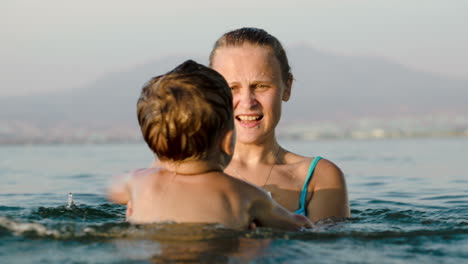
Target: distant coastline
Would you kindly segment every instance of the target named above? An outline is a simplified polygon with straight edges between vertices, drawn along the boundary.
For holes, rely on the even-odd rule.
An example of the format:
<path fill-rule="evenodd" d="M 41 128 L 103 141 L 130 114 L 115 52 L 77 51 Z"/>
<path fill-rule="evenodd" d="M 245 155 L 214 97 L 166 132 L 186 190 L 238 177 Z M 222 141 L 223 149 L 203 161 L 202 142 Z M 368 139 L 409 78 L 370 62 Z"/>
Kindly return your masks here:
<path fill-rule="evenodd" d="M 341 135 L 325 134 L 318 135 L 312 134 L 312 135 L 305 133 L 303 135 L 299 134 L 293 134 L 281 135 L 277 138 L 281 140 L 314 141 L 327 140 L 383 140 L 387 139 L 424 138 L 464 138 L 468 139 L 468 133 L 452 132 L 448 132 L 444 133 L 438 133 L 414 134 L 398 136 L 393 135 L 389 136 L 377 136 L 372 134 L 355 136 L 351 134 L 342 136 Z M 114 144 L 129 144 L 144 143 L 143 139 L 127 138 L 105 138 L 101 139 L 89 138 L 83 138 L 77 139 L 73 138 L 67 139 L 37 139 L 19 138 L 17 139 L 0 139 L 0 145 L 71 145 Z"/>
<path fill-rule="evenodd" d="M 288 122 L 280 123 L 277 134 L 278 138 L 286 140 L 334 140 L 347 139 L 354 140 L 377 139 L 422 138 L 468 138 L 468 116 L 449 117 L 428 115 L 424 117 L 416 117 L 372 119 L 364 118 L 352 120 L 331 122 L 305 121 Z M 15 121 L 0 124 L 0 144 L 5 145 L 63 144 L 102 144 L 125 143 L 143 143 L 139 129 L 135 126 L 121 124 L 110 127 L 98 127 L 70 125 L 63 123 L 47 126 L 34 124 L 30 122 Z"/>

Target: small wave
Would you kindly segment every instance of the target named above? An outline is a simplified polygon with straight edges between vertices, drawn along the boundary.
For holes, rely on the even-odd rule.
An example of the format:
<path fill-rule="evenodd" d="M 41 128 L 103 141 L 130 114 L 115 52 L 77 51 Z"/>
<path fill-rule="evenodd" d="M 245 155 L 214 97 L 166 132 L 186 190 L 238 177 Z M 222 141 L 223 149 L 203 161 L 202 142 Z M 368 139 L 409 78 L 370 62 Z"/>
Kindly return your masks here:
<path fill-rule="evenodd" d="M 375 231 L 370 232 L 362 231 L 352 231 L 330 232 L 313 232 L 291 233 L 289 235 L 289 239 L 311 240 L 324 239 L 336 239 L 349 238 L 365 240 L 387 239 L 392 238 L 410 239 L 420 237 L 442 237 L 443 239 L 447 239 L 450 237 L 454 238 L 458 236 L 468 235 L 468 228 L 448 228 L 446 229 L 424 229 L 408 231 L 403 230 Z"/>
<path fill-rule="evenodd" d="M 49 237 L 50 236 L 57 237 L 60 233 L 56 230 L 51 230 L 47 229 L 44 225 L 37 223 L 25 223 L 6 218 L 7 217 L 0 217 L 0 226 L 1 234 L 6 235 L 10 234 L 17 235 L 31 234 L 35 234 L 39 236 Z"/>
<path fill-rule="evenodd" d="M 361 199 L 360 203 L 362 204 L 365 203 L 367 207 L 369 204 L 378 206 L 380 207 L 396 209 L 401 208 L 414 208 L 416 207 L 426 209 L 441 210 L 447 208 L 444 206 L 442 206 L 430 204 L 426 204 L 424 203 L 420 204 L 410 203 L 407 199 L 402 199 L 402 201 L 395 201 L 394 199 L 390 200 L 378 199 Z M 401 202 L 403 201 L 407 201 L 409 202 Z"/>
<path fill-rule="evenodd" d="M 363 226 L 364 230 L 355 230 L 346 223 L 334 223 L 299 232 L 284 232 L 267 228 L 259 228 L 249 231 L 237 231 L 215 224 L 189 224 L 163 223 L 143 225 L 134 225 L 124 222 L 107 223 L 99 225 L 72 223 L 62 223 L 48 224 L 33 222 L 23 222 L 8 218 L 0 217 L 0 236 L 6 236 L 11 235 L 34 239 L 76 240 L 83 241 L 96 241 L 112 239 L 128 239 L 166 241 L 199 241 L 229 238 L 239 238 L 244 237 L 258 239 L 312 240 L 358 239 L 363 240 L 400 239 L 411 239 L 421 237 L 432 239 L 438 237 L 445 239 L 450 238 L 455 239 L 468 236 L 468 228 L 467 224 L 448 228 L 421 228 L 414 230 L 401 230 L 397 228 L 391 230 L 373 231 L 368 227 Z"/>
<path fill-rule="evenodd" d="M 78 174 L 74 175 L 68 177 L 70 178 L 75 179 L 85 179 L 94 177 L 94 175 L 90 174 Z"/>
<path fill-rule="evenodd" d="M 404 210 L 397 210 L 388 208 L 370 209 L 358 210 L 360 209 L 353 209 L 351 221 L 354 226 L 358 225 L 365 226 L 379 226 L 378 230 L 383 231 L 390 228 L 399 228 L 406 231 L 424 228 L 428 229 L 451 228 L 459 228 L 464 227 L 468 219 L 468 212 L 463 206 L 453 208 L 433 209 L 426 209 L 426 208 L 419 210 L 410 209 Z"/>
<path fill-rule="evenodd" d="M 35 193 L 0 193 L 0 197 L 16 197 L 14 196 L 23 197 L 27 197 L 39 195 Z"/>
<path fill-rule="evenodd" d="M 14 207 L 10 206 L 0 206 L 0 211 L 15 211 L 25 209 L 21 207 L 12 206 Z"/>
<path fill-rule="evenodd" d="M 461 205 L 465 205 L 468 204 L 468 201 L 466 200 L 450 200 L 448 201 L 444 201 L 444 203 L 449 204 Z"/>
<path fill-rule="evenodd" d="M 75 239 L 86 238 L 99 239 L 119 236 L 115 234 L 124 234 L 124 230 L 129 226 L 127 223 L 117 223 L 100 226 L 88 225 L 81 225 L 77 223 L 63 223 L 47 225 L 42 223 L 32 222 L 24 222 L 4 217 L 0 217 L 0 232 L 4 235 L 8 235 L 21 236 L 29 238 L 44 238 L 61 240 L 66 239 Z"/>
<path fill-rule="evenodd" d="M 394 198 L 396 197 L 401 198 L 412 198 L 416 196 L 416 194 L 412 193 L 404 192 L 388 191 L 390 192 L 386 192 L 383 194 L 385 197 Z"/>
<path fill-rule="evenodd" d="M 8 235 L 21 236 L 29 238 L 44 238 L 62 240 L 97 240 L 118 238 L 135 239 L 140 239 L 164 241 L 176 240 L 179 241 L 196 241 L 230 237 L 237 237 L 243 233 L 241 232 L 229 229 L 217 224 L 191 224 L 163 223 L 140 225 L 135 225 L 124 222 L 117 222 L 98 225 L 85 225 L 77 223 L 58 223 L 46 225 L 46 224 L 34 222 L 23 222 L 4 217 L 0 217 L 0 234 L 3 236 Z"/>
<path fill-rule="evenodd" d="M 93 206 L 81 205 L 77 206 L 73 204 L 71 206 L 45 207 L 40 207 L 36 210 L 32 211 L 31 216 L 30 214 L 29 219 L 39 220 L 40 219 L 68 220 L 85 221 L 93 221 L 120 220 L 124 219 L 125 213 L 125 208 L 122 206 L 105 203 L 97 206 Z"/>
<path fill-rule="evenodd" d="M 468 195 L 439 195 L 441 196 L 436 196 L 420 198 L 420 200 L 442 200 L 455 199 L 459 199 L 465 201 L 466 201 L 466 198 L 468 198 Z"/>
<path fill-rule="evenodd" d="M 364 183 L 363 186 L 370 186 L 368 187 L 381 186 L 387 184 L 383 182 L 367 182 L 369 183 Z"/>
<path fill-rule="evenodd" d="M 390 200 L 373 199 L 368 201 L 369 204 L 385 204 L 399 206 L 409 206 L 407 207 L 414 206 L 410 203 L 408 203 L 398 202 Z"/>

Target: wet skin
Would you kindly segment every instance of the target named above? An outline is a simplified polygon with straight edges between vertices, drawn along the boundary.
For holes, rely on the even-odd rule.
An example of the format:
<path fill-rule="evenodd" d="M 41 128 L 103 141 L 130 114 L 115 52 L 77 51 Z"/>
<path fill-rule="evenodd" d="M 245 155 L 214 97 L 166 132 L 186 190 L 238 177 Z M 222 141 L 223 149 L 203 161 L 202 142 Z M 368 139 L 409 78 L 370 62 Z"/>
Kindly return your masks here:
<path fill-rule="evenodd" d="M 222 47 L 215 51 L 211 67 L 221 73 L 232 89 L 236 134 L 236 144 L 233 158 L 224 172 L 233 176 L 264 188 L 272 193 L 273 198 L 279 203 L 291 211 L 297 210 L 299 206 L 299 198 L 312 158 L 295 154 L 280 147 L 275 136 L 275 129 L 281 117 L 281 108 L 283 101 L 288 101 L 291 95 L 292 79 L 283 80 L 280 69 L 280 65 L 270 48 L 257 46 L 246 43 L 240 46 Z M 308 217 L 312 220 L 316 221 L 324 218 L 335 217 L 341 218 L 350 216 L 345 180 L 342 172 L 336 165 L 327 160 L 319 160 L 308 189 L 307 204 Z"/>

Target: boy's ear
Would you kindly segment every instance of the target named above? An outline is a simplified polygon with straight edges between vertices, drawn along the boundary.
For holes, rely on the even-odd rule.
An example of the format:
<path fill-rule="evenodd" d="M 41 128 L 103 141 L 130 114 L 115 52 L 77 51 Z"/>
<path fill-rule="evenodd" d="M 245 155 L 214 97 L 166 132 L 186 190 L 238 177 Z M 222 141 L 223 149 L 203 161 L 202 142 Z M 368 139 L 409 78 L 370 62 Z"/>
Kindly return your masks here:
<path fill-rule="evenodd" d="M 221 150 L 227 154 L 228 155 L 233 155 L 234 149 L 234 139 L 235 141 L 234 134 L 234 129 L 232 129 L 227 132 L 221 142 Z"/>

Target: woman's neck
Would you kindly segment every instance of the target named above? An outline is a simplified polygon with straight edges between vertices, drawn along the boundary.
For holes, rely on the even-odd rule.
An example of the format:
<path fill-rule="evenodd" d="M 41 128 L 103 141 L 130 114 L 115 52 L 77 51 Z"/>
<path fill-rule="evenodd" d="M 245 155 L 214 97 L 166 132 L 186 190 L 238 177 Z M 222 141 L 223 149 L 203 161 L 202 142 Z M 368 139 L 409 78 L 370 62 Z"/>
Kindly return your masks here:
<path fill-rule="evenodd" d="M 259 164 L 277 164 L 279 161 L 279 156 L 282 149 L 277 142 L 275 138 L 274 140 L 264 144 L 245 144 L 238 142 L 236 142 L 233 159 L 233 161 L 239 162 L 243 166 L 248 166 L 246 167 L 255 166 Z"/>

